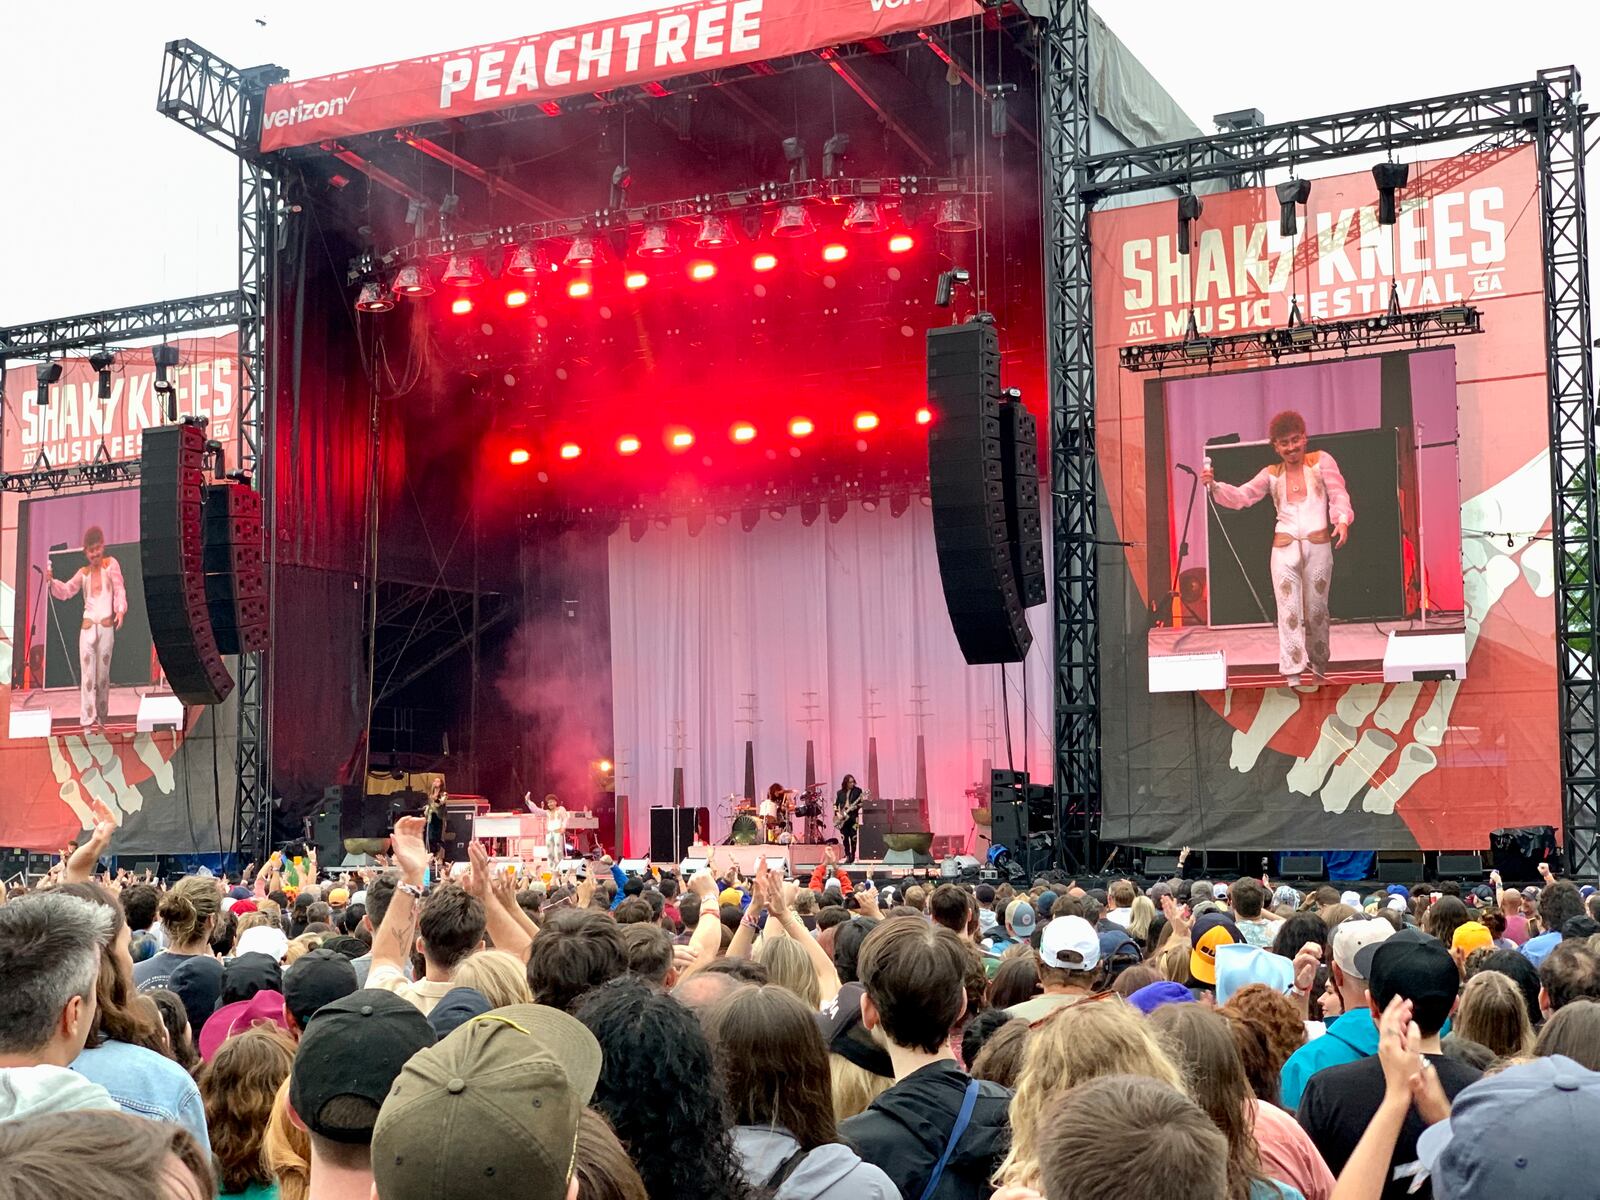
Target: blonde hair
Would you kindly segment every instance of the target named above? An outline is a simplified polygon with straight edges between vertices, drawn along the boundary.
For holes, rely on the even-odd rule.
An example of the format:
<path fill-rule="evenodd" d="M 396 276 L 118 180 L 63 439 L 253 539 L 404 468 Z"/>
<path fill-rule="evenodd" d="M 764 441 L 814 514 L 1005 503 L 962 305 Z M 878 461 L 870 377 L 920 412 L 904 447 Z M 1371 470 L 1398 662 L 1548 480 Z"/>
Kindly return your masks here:
<path fill-rule="evenodd" d="M 838 1054 L 829 1053 L 829 1060 L 833 1106 L 836 1120 L 841 1122 L 865 1111 L 876 1098 L 894 1084 L 894 1079 L 876 1074 Z"/>
<path fill-rule="evenodd" d="M 279 1185 L 279 1200 L 306 1200 L 309 1190 L 310 1156 L 310 1134 L 290 1118 L 288 1108 L 289 1079 L 285 1078 L 276 1093 L 262 1143 L 262 1161 Z"/>
<path fill-rule="evenodd" d="M 785 988 L 800 998 L 812 1012 L 817 1012 L 821 1003 L 821 986 L 808 955 L 792 938 L 785 936 L 767 939 L 761 950 L 759 961 L 767 970 L 771 982 Z"/>
<path fill-rule="evenodd" d="M 1535 1040 L 1525 1001 L 1520 990 L 1510 977 L 1495 971 L 1481 971 L 1467 981 L 1452 1022 L 1455 1035 L 1484 1045 L 1498 1057 L 1525 1055 L 1533 1053 Z"/>
<path fill-rule="evenodd" d="M 159 901 L 157 912 L 168 938 L 169 947 L 189 946 L 206 939 L 220 912 L 220 899 L 215 878 L 187 876 L 178 881 Z"/>
<path fill-rule="evenodd" d="M 306 933 L 289 941 L 287 947 L 284 958 L 284 967 L 290 966 L 305 954 L 312 950 L 320 948 L 323 935 L 319 934 Z"/>
<path fill-rule="evenodd" d="M 994 1180 L 997 1186 L 1022 1186 L 1037 1189 L 1041 1186 L 1039 1120 L 1064 1091 L 1090 1080 L 1107 1075 L 1134 1075 L 1158 1079 L 1187 1095 L 1184 1077 L 1140 1014 L 1120 998 L 1080 1003 L 1060 1010 L 1032 1032 L 1010 1108 L 1012 1145 Z"/>
<path fill-rule="evenodd" d="M 235 933 L 236 939 L 248 930 L 257 927 L 277 927 L 276 923 L 271 916 L 263 912 L 258 911 L 247 913 L 239 918 Z"/>
<path fill-rule="evenodd" d="M 1165 947 L 1150 958 L 1146 963 L 1158 971 L 1163 980 L 1174 982 L 1186 982 L 1189 977 L 1189 971 L 1192 949 L 1188 937 L 1180 938 L 1173 937 Z"/>
<path fill-rule="evenodd" d="M 1130 907 L 1130 919 L 1127 929 L 1129 936 L 1142 946 L 1146 943 L 1151 927 L 1154 923 L 1156 915 L 1155 905 L 1147 895 L 1141 894 L 1134 898 Z"/>
<path fill-rule="evenodd" d="M 533 1000 L 525 965 L 511 953 L 503 950 L 484 950 L 468 955 L 451 980 L 454 986 L 473 988 L 483 995 L 493 1009 L 518 1004 L 532 1004 Z"/>

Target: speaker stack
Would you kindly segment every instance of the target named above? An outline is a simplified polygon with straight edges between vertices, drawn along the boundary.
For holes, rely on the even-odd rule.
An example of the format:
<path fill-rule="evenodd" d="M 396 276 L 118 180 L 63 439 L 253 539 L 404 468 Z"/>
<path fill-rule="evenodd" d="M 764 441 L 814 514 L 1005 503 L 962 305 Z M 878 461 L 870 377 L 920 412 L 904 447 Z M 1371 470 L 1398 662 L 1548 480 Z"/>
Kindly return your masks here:
<path fill-rule="evenodd" d="M 263 541 L 262 503 L 260 494 L 242 482 L 230 481 L 206 486 L 204 508 L 204 557 L 206 590 L 211 622 L 219 650 L 222 654 L 250 653 L 266 650 L 269 639 Z"/>
<path fill-rule="evenodd" d="M 1033 419 L 1013 397 L 1001 397 L 998 337 L 992 322 L 980 321 L 927 331 L 929 398 L 937 417 L 929 431 L 929 472 L 936 548 L 949 616 L 963 655 L 970 665 L 1022 661 L 1032 644 L 1024 608 L 1045 600 L 1037 473 L 1037 438 Z"/>
<path fill-rule="evenodd" d="M 170 687 L 185 705 L 217 705 L 230 694 L 235 684 L 223 661 L 212 626 L 206 583 L 202 512 L 203 474 L 206 439 L 201 425 L 184 422 L 148 429 L 142 437 L 140 497 L 141 553 L 145 600 L 153 642 Z"/>

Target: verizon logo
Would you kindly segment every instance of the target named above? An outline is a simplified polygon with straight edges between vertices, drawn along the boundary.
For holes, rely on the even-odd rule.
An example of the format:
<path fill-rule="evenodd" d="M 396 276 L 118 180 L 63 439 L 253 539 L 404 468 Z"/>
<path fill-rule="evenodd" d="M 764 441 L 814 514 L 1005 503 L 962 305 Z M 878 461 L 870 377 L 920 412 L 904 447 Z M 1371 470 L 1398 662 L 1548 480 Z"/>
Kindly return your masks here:
<path fill-rule="evenodd" d="M 356 93 L 356 88 L 346 95 L 313 102 L 302 101 L 285 108 L 267 112 L 263 118 L 264 127 L 268 129 L 292 126 L 304 122 L 342 115 Z"/>
<path fill-rule="evenodd" d="M 885 11 L 891 11 L 913 7 L 915 5 L 925 3 L 927 0 L 870 0 L 872 8 L 875 13 L 881 13 Z"/>

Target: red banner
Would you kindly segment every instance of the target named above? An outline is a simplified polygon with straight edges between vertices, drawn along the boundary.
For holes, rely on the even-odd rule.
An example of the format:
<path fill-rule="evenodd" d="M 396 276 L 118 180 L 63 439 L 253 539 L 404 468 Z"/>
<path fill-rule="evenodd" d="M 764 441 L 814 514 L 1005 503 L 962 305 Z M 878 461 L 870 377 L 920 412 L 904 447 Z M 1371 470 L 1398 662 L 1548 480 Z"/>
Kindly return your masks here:
<path fill-rule="evenodd" d="M 268 90 L 262 125 L 262 149 L 268 151 L 316 143 L 320 140 L 463 116 L 785 56 L 974 16 L 983 10 L 978 0 L 690 0 L 639 14 L 406 61 L 278 85 Z"/>

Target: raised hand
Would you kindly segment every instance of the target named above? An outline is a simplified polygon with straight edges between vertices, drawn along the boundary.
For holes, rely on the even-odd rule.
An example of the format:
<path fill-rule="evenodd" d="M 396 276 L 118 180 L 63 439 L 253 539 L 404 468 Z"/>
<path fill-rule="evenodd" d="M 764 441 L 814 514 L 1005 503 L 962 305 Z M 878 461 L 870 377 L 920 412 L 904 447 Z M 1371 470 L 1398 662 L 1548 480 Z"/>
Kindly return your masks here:
<path fill-rule="evenodd" d="M 695 874 L 688 884 L 689 890 L 701 898 L 703 912 L 706 904 L 710 903 L 714 906 L 717 893 L 716 880 L 712 871 L 708 869 Z"/>
<path fill-rule="evenodd" d="M 591 875 L 583 880 L 577 885 L 575 902 L 578 908 L 583 909 L 588 908 L 592 901 L 597 887 L 597 879 Z"/>
<path fill-rule="evenodd" d="M 473 841 L 468 848 L 470 868 L 464 874 L 461 881 L 464 888 L 481 901 L 488 900 L 487 892 L 490 882 L 491 869 L 487 853 L 479 842 Z"/>
<path fill-rule="evenodd" d="M 90 838 L 81 846 L 74 850 L 64 863 L 62 875 L 66 882 L 84 882 L 92 879 L 96 863 L 107 847 L 117 827 L 114 821 L 103 820 L 97 823 Z"/>
<path fill-rule="evenodd" d="M 429 856 L 424 840 L 426 824 L 425 818 L 418 816 L 408 816 L 397 819 L 391 838 L 394 860 L 399 866 L 405 881 L 419 887 L 425 876 Z"/>

